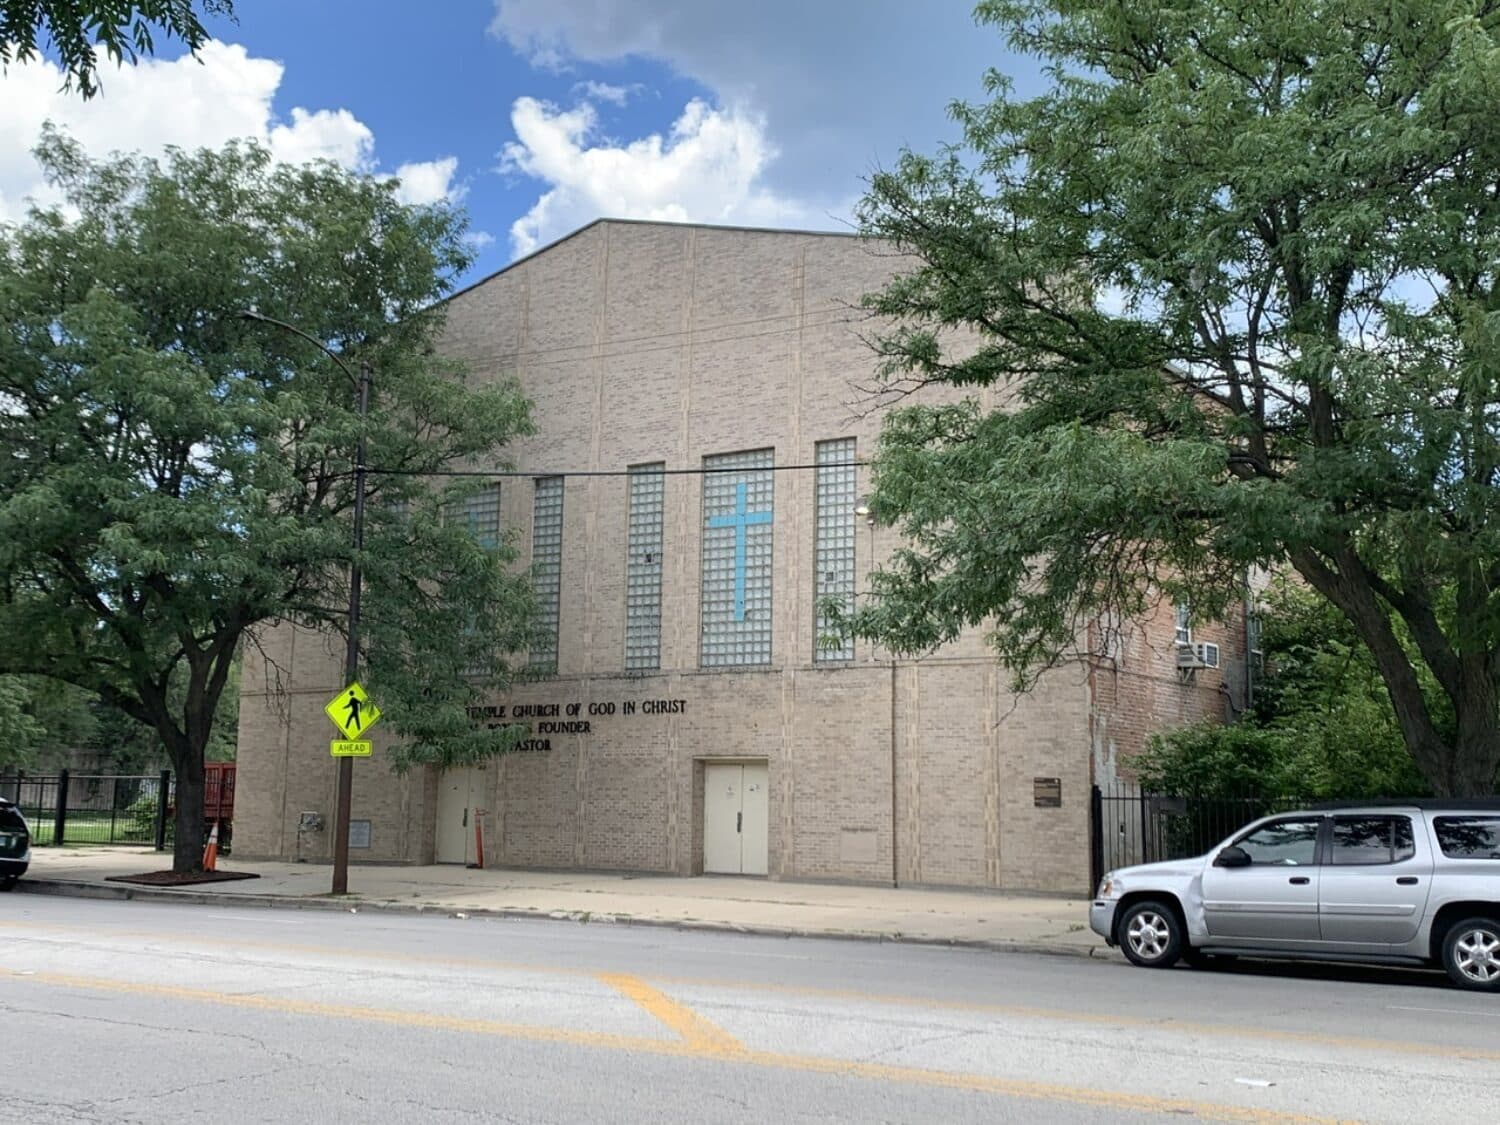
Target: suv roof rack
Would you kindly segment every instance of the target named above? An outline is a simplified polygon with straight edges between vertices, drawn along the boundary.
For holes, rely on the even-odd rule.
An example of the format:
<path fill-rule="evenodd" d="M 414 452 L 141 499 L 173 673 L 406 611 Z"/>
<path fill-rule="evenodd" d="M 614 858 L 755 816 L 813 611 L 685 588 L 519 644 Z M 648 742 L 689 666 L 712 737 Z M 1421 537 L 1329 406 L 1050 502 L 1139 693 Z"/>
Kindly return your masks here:
<path fill-rule="evenodd" d="M 1309 811 L 1334 811 L 1344 809 L 1385 808 L 1413 808 L 1424 811 L 1451 812 L 1481 811 L 1486 812 L 1500 812 L 1500 796 L 1484 798 L 1433 798 L 1429 797 L 1400 799 L 1382 798 L 1363 800 L 1341 800 L 1312 803 L 1307 806 Z"/>

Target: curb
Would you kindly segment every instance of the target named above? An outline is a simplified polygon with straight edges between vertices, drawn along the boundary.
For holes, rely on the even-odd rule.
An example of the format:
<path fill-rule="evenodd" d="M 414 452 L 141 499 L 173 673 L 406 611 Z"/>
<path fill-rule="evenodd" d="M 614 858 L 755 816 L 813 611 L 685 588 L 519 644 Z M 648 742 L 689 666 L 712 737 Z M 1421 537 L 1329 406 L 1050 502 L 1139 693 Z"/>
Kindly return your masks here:
<path fill-rule="evenodd" d="M 179 904 L 229 906 L 356 913 L 362 911 L 400 915 L 559 921 L 771 937 L 901 944 L 1019 954 L 1033 954 L 1101 960 L 1124 961 L 1117 951 L 1102 947 L 1076 947 L 1032 941 L 927 937 L 891 932 L 816 930 L 699 920 L 674 920 L 588 912 L 513 908 L 470 908 L 375 900 L 346 900 L 325 896 L 300 897 L 287 895 L 193 891 L 53 879 L 23 879 L 15 885 L 16 892 L 103 900 L 174 902 Z"/>

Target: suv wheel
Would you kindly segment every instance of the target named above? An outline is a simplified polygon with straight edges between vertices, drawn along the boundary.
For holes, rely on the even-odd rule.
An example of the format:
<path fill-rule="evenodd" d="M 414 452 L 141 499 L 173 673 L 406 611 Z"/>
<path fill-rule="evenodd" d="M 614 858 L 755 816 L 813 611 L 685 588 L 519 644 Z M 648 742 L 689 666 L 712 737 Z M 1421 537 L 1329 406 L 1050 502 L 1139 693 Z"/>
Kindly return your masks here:
<path fill-rule="evenodd" d="M 20 877 L 14 875 L 0 876 L 0 892 L 10 892 L 15 886 Z"/>
<path fill-rule="evenodd" d="M 1444 938 L 1442 949 L 1443 965 L 1452 981 L 1461 988 L 1484 991 L 1500 991 L 1500 920 L 1476 917 L 1461 921 L 1450 927 Z"/>
<path fill-rule="evenodd" d="M 1136 965 L 1151 968 L 1168 968 L 1180 958 L 1183 945 L 1183 932 L 1175 911 L 1167 904 L 1156 901 L 1142 901 L 1131 906 L 1120 920 L 1118 927 L 1119 944 L 1127 959 Z"/>

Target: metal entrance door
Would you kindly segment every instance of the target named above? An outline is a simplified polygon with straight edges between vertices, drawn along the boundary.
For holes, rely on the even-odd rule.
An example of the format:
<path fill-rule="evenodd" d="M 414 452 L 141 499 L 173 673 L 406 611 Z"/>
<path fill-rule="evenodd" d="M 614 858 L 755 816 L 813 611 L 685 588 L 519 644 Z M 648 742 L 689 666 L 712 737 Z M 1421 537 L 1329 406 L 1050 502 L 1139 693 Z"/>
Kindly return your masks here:
<path fill-rule="evenodd" d="M 768 764 L 763 762 L 746 764 L 706 763 L 704 769 L 704 873 L 765 875 L 768 869 Z"/>
<path fill-rule="evenodd" d="M 439 780 L 435 850 L 437 863 L 472 864 L 476 862 L 474 823 L 474 809 L 483 807 L 486 774 L 483 769 L 471 767 L 444 771 Z"/>

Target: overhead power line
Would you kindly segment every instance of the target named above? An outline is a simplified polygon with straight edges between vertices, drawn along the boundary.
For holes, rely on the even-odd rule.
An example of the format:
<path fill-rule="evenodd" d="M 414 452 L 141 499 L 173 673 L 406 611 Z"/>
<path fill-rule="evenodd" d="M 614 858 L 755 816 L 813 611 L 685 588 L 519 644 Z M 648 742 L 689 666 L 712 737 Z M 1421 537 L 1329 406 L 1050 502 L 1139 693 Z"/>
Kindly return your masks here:
<path fill-rule="evenodd" d="M 449 469 L 432 470 L 367 467 L 366 472 L 372 475 L 493 479 L 508 478 L 551 478 L 624 477 L 642 475 L 708 475 L 712 474 L 799 471 L 868 466 L 869 460 L 856 459 L 852 461 L 815 463 L 781 464 L 748 468 L 743 466 L 673 468 L 659 468 L 647 466 L 613 470 L 471 470 Z"/>

